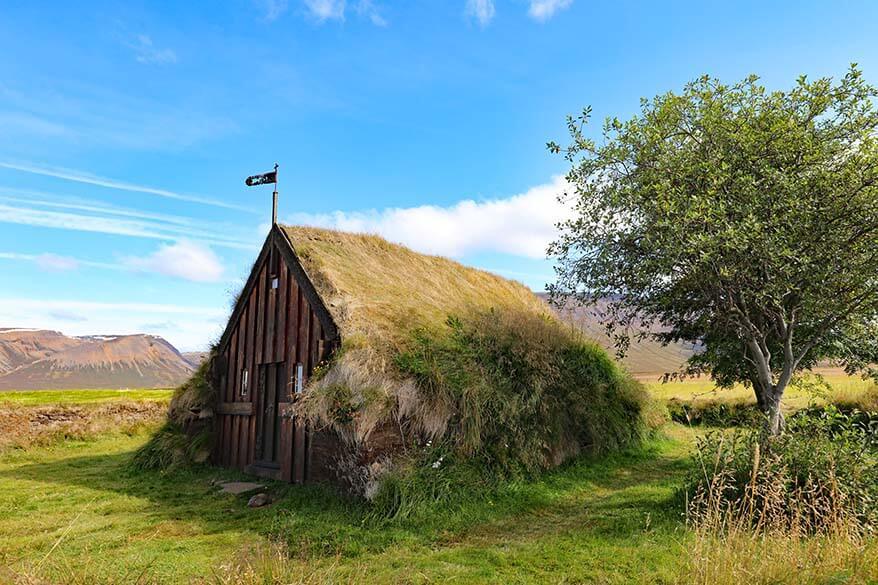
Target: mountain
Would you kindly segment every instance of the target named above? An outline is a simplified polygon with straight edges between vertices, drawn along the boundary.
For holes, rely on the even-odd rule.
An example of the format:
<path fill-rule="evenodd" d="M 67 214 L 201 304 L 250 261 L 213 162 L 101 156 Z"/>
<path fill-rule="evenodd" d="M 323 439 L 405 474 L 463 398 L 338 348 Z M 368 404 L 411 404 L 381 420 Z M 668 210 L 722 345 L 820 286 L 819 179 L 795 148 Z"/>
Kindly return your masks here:
<path fill-rule="evenodd" d="M 0 390 L 21 389 L 106 388 L 135 388 L 176 386 L 186 380 L 194 369 L 194 365 L 188 361 L 168 342 L 160 337 L 149 335 L 132 335 L 69 337 L 55 331 L 15 329 L 0 329 Z"/>
<path fill-rule="evenodd" d="M 632 340 L 631 345 L 622 362 L 629 372 L 639 378 L 656 378 L 665 373 L 677 371 L 691 355 L 697 351 L 697 347 L 691 344 L 676 344 L 664 346 L 654 340 Z M 607 310 L 607 302 L 600 302 L 593 306 L 584 307 L 572 301 L 567 301 L 563 307 L 553 307 L 563 319 L 571 323 L 615 356 L 615 350 L 611 339 L 600 322 L 600 315 Z M 541 298 L 548 301 L 548 294 L 540 293 Z"/>
<path fill-rule="evenodd" d="M 186 361 L 194 367 L 197 368 L 208 358 L 209 352 L 203 351 L 205 352 L 183 352 L 181 354 Z"/>
<path fill-rule="evenodd" d="M 68 337 L 58 332 L 32 329 L 18 329 L 0 328 L 0 376 L 16 368 L 47 357 L 77 345 L 81 342 L 76 338 Z"/>

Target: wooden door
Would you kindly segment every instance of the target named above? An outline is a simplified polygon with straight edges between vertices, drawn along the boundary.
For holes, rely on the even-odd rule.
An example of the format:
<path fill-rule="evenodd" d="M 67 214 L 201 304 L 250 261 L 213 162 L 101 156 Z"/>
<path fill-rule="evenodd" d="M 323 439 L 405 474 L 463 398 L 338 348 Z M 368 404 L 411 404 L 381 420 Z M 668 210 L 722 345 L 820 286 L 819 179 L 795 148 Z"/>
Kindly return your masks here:
<path fill-rule="evenodd" d="M 302 364 L 297 363 L 292 365 L 286 381 L 285 388 L 279 407 L 281 414 L 281 430 L 280 434 L 281 448 L 281 459 L 280 476 L 282 480 L 295 483 L 304 483 L 307 478 L 306 460 L 307 456 L 307 443 L 308 439 L 304 422 L 294 412 L 295 402 L 302 390 L 304 373 Z"/>
<path fill-rule="evenodd" d="M 255 461 L 256 471 L 268 476 L 279 477 L 282 463 L 288 449 L 284 449 L 282 437 L 282 404 L 286 399 L 286 370 L 284 362 L 259 364 L 257 430 L 256 436 Z"/>
<path fill-rule="evenodd" d="M 307 479 L 307 442 L 308 438 L 304 421 L 294 415 L 294 405 L 297 394 L 295 388 L 301 388 L 303 375 L 301 365 L 295 363 L 289 375 L 284 361 L 259 365 L 257 429 L 255 451 L 255 463 L 249 470 L 261 476 L 296 483 L 304 483 Z"/>

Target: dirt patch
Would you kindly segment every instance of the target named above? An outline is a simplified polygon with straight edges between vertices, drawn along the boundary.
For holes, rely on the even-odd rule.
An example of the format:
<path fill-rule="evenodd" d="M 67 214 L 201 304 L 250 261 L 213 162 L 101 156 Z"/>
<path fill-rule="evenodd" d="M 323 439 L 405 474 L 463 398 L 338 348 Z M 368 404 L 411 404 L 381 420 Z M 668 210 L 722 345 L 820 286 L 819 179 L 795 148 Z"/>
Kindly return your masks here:
<path fill-rule="evenodd" d="M 0 406 L 0 451 L 10 448 L 23 447 L 67 439 L 80 439 L 110 431 L 128 432 L 142 426 L 156 424 L 164 420 L 167 412 L 167 405 L 156 402 L 114 402 L 109 404 L 74 406 Z"/>

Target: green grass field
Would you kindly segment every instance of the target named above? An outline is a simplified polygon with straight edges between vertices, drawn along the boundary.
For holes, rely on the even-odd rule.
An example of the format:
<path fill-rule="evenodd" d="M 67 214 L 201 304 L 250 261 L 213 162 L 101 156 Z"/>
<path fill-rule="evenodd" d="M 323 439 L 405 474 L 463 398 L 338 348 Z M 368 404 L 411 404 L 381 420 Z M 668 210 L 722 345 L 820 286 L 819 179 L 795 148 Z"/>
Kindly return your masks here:
<path fill-rule="evenodd" d="M 740 385 L 730 389 L 718 389 L 710 379 L 691 379 L 680 382 L 675 381 L 666 383 L 659 381 L 654 377 L 641 379 L 653 396 L 661 400 L 677 400 L 687 402 L 700 402 L 715 401 L 756 403 L 753 391 Z M 798 387 L 790 386 L 783 397 L 786 409 L 797 409 L 805 407 L 813 400 L 820 403 L 840 400 L 854 402 L 866 393 L 875 390 L 875 382 L 846 374 L 839 369 L 828 368 L 816 370 L 832 388 L 826 396 L 815 397 L 806 390 Z"/>
<path fill-rule="evenodd" d="M 435 517 L 396 524 L 369 519 L 366 507 L 338 496 L 327 488 L 269 485 L 278 502 L 264 509 L 247 509 L 246 497 L 220 494 L 210 481 L 236 475 L 212 468 L 163 474 L 132 473 L 125 464 L 149 435 L 106 435 L 90 441 L 77 441 L 5 454 L 0 462 L 0 564 L 15 572 L 61 582 L 188 582 L 194 578 L 213 579 L 222 574 L 222 565 L 276 541 L 284 543 L 290 559 L 284 570 L 345 582 L 440 582 L 454 576 L 466 582 L 503 580 L 508 582 L 559 581 L 564 577 L 607 582 L 631 582 L 647 567 L 652 575 L 669 579 L 678 572 L 685 538 L 672 502 L 689 443 L 684 438 L 655 442 L 642 451 L 622 454 L 597 462 L 583 461 L 551 474 L 537 482 L 513 484 L 492 495 L 487 502 L 472 502 L 457 510 L 438 511 Z"/>
<path fill-rule="evenodd" d="M 713 574 L 703 568 L 721 550 L 731 565 L 739 561 L 723 542 L 706 547 L 685 525 L 677 492 L 686 475 L 696 431 L 669 423 L 662 438 L 649 442 L 644 448 L 596 460 L 582 459 L 533 481 L 521 481 L 402 522 L 374 519 L 365 504 L 342 497 L 326 486 L 299 487 L 269 482 L 266 487 L 276 502 L 263 509 L 248 509 L 246 497 L 220 493 L 215 481 L 242 477 L 234 472 L 207 466 L 164 473 L 133 471 L 129 459 L 158 426 L 156 422 L 123 430 L 102 431 L 94 436 L 0 451 L 0 583 L 387 583 L 681 583 L 696 582 L 694 575 Z M 743 573 L 756 575 L 751 582 L 796 582 L 795 572 L 780 570 L 789 563 L 813 563 L 813 543 L 785 543 L 783 559 L 769 556 L 760 542 L 749 541 Z M 52 400 L 67 404 L 98 404 L 119 400 L 166 401 L 169 391 L 84 391 L 4 393 L 24 408 L 38 408 Z M 827 576 L 822 582 L 864 582 L 848 580 L 845 560 L 825 571 L 816 563 L 811 574 Z M 706 390 L 697 380 L 682 387 L 664 387 L 656 394 L 693 398 Z M 860 549 L 844 545 L 844 553 L 862 564 L 878 557 L 874 542 Z M 776 577 L 759 579 L 760 572 Z"/>
<path fill-rule="evenodd" d="M 31 406 L 52 405 L 76 405 L 106 403 L 116 401 L 146 401 L 165 402 L 169 401 L 173 391 L 172 389 L 133 389 L 129 390 L 75 389 L 73 390 L 46 390 L 6 391 L 0 392 L 0 406 L 23 405 Z"/>

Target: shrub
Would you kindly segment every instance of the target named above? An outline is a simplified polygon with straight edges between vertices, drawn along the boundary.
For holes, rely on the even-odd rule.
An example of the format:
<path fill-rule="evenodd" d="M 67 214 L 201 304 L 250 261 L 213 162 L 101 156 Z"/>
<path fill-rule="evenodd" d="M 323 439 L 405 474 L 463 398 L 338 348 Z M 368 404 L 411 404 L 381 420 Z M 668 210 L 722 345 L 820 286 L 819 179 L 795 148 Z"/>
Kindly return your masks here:
<path fill-rule="evenodd" d="M 865 425 L 853 415 L 846 415 L 831 405 L 823 409 L 801 413 L 789 419 L 787 431 L 779 437 L 767 437 L 753 430 L 740 430 L 729 433 L 715 432 L 699 439 L 694 468 L 686 488 L 688 521 L 695 526 L 721 532 L 737 529 L 744 525 L 760 532 L 801 535 L 854 530 L 872 530 L 878 525 L 878 441 L 875 425 Z"/>
<path fill-rule="evenodd" d="M 316 424 L 331 427 L 346 439 L 353 453 L 343 473 L 358 494 L 382 498 L 379 506 L 392 515 L 408 506 L 401 499 L 434 496 L 413 494 L 415 488 L 434 494 L 444 479 L 418 473 L 447 453 L 446 463 L 454 460 L 458 466 L 474 462 L 482 474 L 497 478 L 534 473 L 554 466 L 581 453 L 600 454 L 637 444 L 648 430 L 644 414 L 649 411 L 649 421 L 658 426 L 666 419 L 660 409 L 650 408 L 646 391 L 609 358 L 604 350 L 547 315 L 529 312 L 487 310 L 471 313 L 465 318 L 449 317 L 441 327 L 417 327 L 389 365 L 371 373 L 362 347 L 347 346 L 326 370 L 326 375 L 312 385 L 302 407 Z M 387 429 L 394 429 L 400 439 L 393 456 L 364 464 L 356 453 L 367 450 L 370 442 Z"/>
<path fill-rule="evenodd" d="M 582 339 L 545 317 L 527 314 L 512 315 L 491 311 L 465 321 L 449 317 L 445 332 L 416 331 L 411 349 L 399 355 L 396 361 L 400 373 L 414 378 L 421 397 L 421 410 L 447 412 L 443 425 L 433 431 L 430 439 L 447 441 L 452 450 L 463 456 L 483 459 L 486 463 L 506 470 L 519 465 L 528 472 L 553 466 L 581 452 L 605 453 L 640 441 L 643 429 L 641 411 L 647 399 L 639 385 L 623 373 L 598 346 Z"/>
<path fill-rule="evenodd" d="M 763 422 L 763 415 L 759 410 L 756 404 L 751 402 L 708 401 L 694 402 L 685 402 L 673 399 L 668 401 L 667 406 L 670 418 L 675 422 L 687 425 L 719 427 L 755 427 Z"/>

